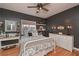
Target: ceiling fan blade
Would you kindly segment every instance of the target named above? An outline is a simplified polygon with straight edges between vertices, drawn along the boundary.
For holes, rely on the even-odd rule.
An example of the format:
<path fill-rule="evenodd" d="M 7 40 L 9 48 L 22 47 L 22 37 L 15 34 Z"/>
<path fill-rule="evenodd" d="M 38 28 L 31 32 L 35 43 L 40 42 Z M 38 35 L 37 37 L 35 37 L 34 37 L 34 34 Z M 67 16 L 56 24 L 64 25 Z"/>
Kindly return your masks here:
<path fill-rule="evenodd" d="M 37 6 L 26 6 L 29 8 L 37 8 Z"/>
<path fill-rule="evenodd" d="M 49 10 L 45 8 L 41 8 L 44 9 L 42 10 L 49 11 Z"/>

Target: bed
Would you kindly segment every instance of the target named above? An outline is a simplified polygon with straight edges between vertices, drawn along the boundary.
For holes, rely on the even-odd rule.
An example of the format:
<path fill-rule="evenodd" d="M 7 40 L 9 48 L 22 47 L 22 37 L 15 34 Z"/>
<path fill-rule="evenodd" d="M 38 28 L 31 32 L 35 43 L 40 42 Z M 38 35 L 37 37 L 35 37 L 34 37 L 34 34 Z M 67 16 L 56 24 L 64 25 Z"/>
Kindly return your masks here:
<path fill-rule="evenodd" d="M 33 37 L 27 37 L 29 38 L 25 37 L 21 38 L 24 40 L 22 41 L 21 42 L 21 47 L 20 56 L 43 56 L 47 54 L 48 52 L 53 51 L 54 47 L 55 47 L 54 42 L 54 40 L 53 39 L 49 37 L 40 36 L 37 36 Z M 27 39 L 27 40 L 26 41 L 26 39 Z"/>
<path fill-rule="evenodd" d="M 23 36 L 21 36 L 20 45 L 21 49 L 20 47 L 20 56 L 41 56 L 46 55 L 46 54 L 54 49 L 53 47 L 55 47 L 54 42 L 54 40 L 53 39 L 49 37 L 45 37 L 41 35 L 38 35 L 37 28 L 36 30 L 36 25 L 24 25 L 26 24 L 22 25 L 23 27 L 22 28 L 22 32 Z M 27 34 L 30 33 L 30 36 Z"/>

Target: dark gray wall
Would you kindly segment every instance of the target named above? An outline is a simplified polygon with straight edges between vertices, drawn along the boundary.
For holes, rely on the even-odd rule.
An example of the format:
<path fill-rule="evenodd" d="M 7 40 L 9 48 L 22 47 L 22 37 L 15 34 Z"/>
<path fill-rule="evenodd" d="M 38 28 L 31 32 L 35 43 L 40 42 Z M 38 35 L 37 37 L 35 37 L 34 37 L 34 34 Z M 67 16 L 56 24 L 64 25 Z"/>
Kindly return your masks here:
<path fill-rule="evenodd" d="M 34 21 L 39 22 L 37 23 L 44 22 L 42 18 L 37 17 L 25 14 L 14 11 L 9 10 L 1 8 L 0 9 L 0 20 L 6 20 L 4 19 L 11 20 L 21 20 L 21 19 Z"/>
<path fill-rule="evenodd" d="M 64 26 L 68 24 L 72 25 L 73 29 L 72 27 L 72 31 L 73 33 L 71 34 L 75 36 L 74 42 L 74 46 L 77 48 L 79 48 L 79 6 L 77 6 L 75 7 L 70 9 L 62 12 L 53 16 L 49 17 L 46 21 L 47 27 L 46 27 L 48 32 L 53 32 L 52 27 L 52 25 L 58 25 L 56 26 L 60 25 L 64 25 Z"/>
<path fill-rule="evenodd" d="M 43 21 L 45 20 L 41 18 L 29 15 L 17 12 L 8 10 L 6 9 L 0 8 L 0 22 L 1 20 L 4 21 L 5 19 L 10 20 L 19 20 L 23 19 L 28 20 L 35 21 L 39 23 L 43 23 L 46 22 L 47 27 L 46 25 L 47 31 L 48 32 L 53 32 L 51 28 L 53 24 L 58 25 L 66 25 L 67 24 L 66 21 L 69 20 L 69 25 L 70 23 L 73 27 L 73 31 L 72 29 L 73 33 L 71 34 L 75 36 L 74 45 L 75 47 L 79 48 L 79 6 L 78 6 L 76 7 L 75 7 L 60 13 L 50 17 L 47 19 L 45 19 L 47 21 Z"/>

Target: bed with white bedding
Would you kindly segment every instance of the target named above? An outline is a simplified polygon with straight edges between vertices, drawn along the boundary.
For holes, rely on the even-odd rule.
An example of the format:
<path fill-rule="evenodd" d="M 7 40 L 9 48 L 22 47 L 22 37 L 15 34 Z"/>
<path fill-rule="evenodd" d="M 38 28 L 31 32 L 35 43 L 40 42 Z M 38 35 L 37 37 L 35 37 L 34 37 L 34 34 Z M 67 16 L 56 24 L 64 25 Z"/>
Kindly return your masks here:
<path fill-rule="evenodd" d="M 21 43 L 21 50 L 20 55 L 23 56 L 41 56 L 45 55 L 49 52 L 53 50 L 54 44 L 54 43 L 53 39 L 52 39 L 48 37 L 40 36 L 33 36 L 35 37 L 31 36 L 33 37 L 24 37 L 20 38 L 22 39 L 20 43 Z"/>
<path fill-rule="evenodd" d="M 38 56 L 36 55 L 40 56 L 42 55 L 42 56 L 47 54 L 49 52 L 53 50 L 53 45 L 54 47 L 53 41 L 54 40 L 48 37 L 45 37 L 41 35 L 38 35 L 38 33 L 36 27 L 36 22 L 24 21 L 22 19 L 23 23 L 21 23 L 22 25 L 21 31 L 22 30 L 21 32 L 23 33 L 20 33 L 24 35 L 22 36 L 20 42 L 21 50 L 20 48 L 21 52 L 20 50 L 20 56 Z M 33 36 L 29 36 L 29 33 L 33 34 L 31 35 Z"/>

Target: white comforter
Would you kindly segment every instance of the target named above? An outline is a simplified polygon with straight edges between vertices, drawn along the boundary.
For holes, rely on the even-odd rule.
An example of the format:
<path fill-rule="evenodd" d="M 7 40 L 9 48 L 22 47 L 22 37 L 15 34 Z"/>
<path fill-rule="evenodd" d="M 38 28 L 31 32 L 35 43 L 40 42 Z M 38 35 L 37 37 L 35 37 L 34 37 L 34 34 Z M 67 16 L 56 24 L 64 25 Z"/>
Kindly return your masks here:
<path fill-rule="evenodd" d="M 50 38 L 49 37 L 44 37 L 44 36 L 35 36 L 35 37 L 23 37 L 21 38 L 21 52 L 20 55 L 33 55 L 36 51 L 39 51 L 45 49 L 49 47 L 50 48 L 52 46 L 53 49 L 53 44 L 52 44 L 53 42 L 51 41 L 50 42 L 46 42 L 46 41 L 40 41 L 40 40 L 45 40 L 48 39 L 49 40 Z M 30 47 L 32 45 L 30 44 L 26 47 L 27 49 L 26 49 L 26 52 L 24 50 L 25 47 L 24 46 L 26 43 L 33 42 L 33 41 L 38 41 L 38 42 L 34 42 L 33 44 L 34 44 L 32 47 Z M 39 41 L 40 41 L 40 42 Z M 36 46 L 35 46 L 36 45 Z M 25 54 L 24 54 L 25 53 Z"/>
<path fill-rule="evenodd" d="M 49 37 L 45 37 L 40 35 L 41 36 L 35 36 L 25 37 L 21 37 L 21 41 L 23 44 L 30 41 L 43 39 L 47 38 Z"/>

